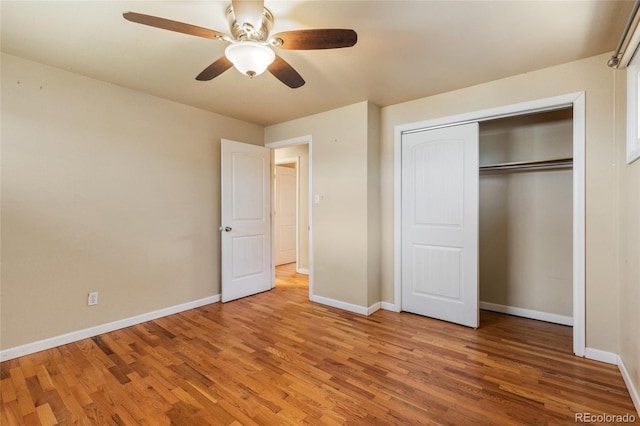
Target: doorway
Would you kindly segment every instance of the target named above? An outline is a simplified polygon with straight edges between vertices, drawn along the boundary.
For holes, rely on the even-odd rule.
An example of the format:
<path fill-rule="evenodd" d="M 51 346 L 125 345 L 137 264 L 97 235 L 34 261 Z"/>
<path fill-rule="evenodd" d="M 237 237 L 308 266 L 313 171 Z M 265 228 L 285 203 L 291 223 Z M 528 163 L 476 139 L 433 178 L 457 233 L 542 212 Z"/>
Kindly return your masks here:
<path fill-rule="evenodd" d="M 402 249 L 403 245 L 402 160 L 403 138 L 413 133 L 471 123 L 478 123 L 499 118 L 512 117 L 536 112 L 549 111 L 566 108 L 573 108 L 573 197 L 572 201 L 573 213 L 573 230 L 572 245 L 573 249 L 572 266 L 573 276 L 572 280 L 573 306 L 573 352 L 579 356 L 584 356 L 585 350 L 585 169 L 585 97 L 583 92 L 479 111 L 399 126 L 395 130 L 395 175 L 394 238 L 395 261 L 394 266 L 394 300 L 396 310 L 402 310 L 403 294 L 403 258 Z"/>
<path fill-rule="evenodd" d="M 296 247 L 296 257 L 293 270 L 297 274 L 308 275 L 309 297 L 313 294 L 312 220 L 311 198 L 312 184 L 312 139 L 311 135 L 266 144 L 266 147 L 272 149 L 272 162 L 275 166 L 296 164 L 297 206 L 296 204 L 297 218 L 295 243 Z M 276 211 L 274 217 L 273 245 L 274 259 L 276 250 L 276 230 L 275 219 L 278 215 Z M 274 261 L 273 275 L 275 284 L 276 269 Z M 273 200 L 273 205 L 276 206 L 275 194 Z M 274 193 L 278 191 L 276 186 Z"/>
<path fill-rule="evenodd" d="M 572 168 L 572 108 L 550 111 L 504 118 L 480 123 L 479 151 L 479 293 L 480 309 L 572 326 L 572 219 Z"/>

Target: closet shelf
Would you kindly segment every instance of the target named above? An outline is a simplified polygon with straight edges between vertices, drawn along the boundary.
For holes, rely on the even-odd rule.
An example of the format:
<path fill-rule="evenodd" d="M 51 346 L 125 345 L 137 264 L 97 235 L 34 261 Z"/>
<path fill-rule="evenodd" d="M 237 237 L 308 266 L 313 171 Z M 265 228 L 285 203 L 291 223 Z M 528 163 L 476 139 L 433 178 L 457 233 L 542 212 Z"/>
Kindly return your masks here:
<path fill-rule="evenodd" d="M 530 171 L 539 171 L 557 169 L 570 169 L 573 165 L 573 159 L 569 157 L 570 158 L 564 158 L 535 161 L 528 161 L 504 163 L 488 165 L 481 165 L 479 169 L 481 173 L 492 172 L 490 173 L 505 172 Z"/>

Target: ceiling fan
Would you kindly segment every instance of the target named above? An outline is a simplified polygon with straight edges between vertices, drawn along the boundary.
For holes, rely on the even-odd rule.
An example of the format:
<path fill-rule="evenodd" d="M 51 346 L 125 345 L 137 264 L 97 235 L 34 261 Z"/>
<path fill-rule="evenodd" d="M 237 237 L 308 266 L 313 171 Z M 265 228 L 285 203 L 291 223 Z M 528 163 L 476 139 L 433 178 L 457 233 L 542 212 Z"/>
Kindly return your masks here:
<path fill-rule="evenodd" d="M 291 88 L 298 88 L 305 84 L 304 80 L 292 66 L 274 52 L 273 47 L 288 50 L 309 50 L 342 48 L 354 46 L 357 41 L 356 31 L 349 29 L 313 29 L 286 31 L 270 36 L 270 31 L 274 22 L 273 14 L 264 7 L 264 0 L 233 0 L 225 10 L 230 29 L 230 35 L 214 30 L 164 18 L 132 12 L 122 13 L 125 19 L 132 22 L 172 31 L 229 43 L 225 50 L 225 54 L 207 67 L 197 76 L 195 80 L 204 81 L 211 80 L 233 66 L 242 73 L 250 77 L 256 76 L 267 70 L 284 84 Z"/>

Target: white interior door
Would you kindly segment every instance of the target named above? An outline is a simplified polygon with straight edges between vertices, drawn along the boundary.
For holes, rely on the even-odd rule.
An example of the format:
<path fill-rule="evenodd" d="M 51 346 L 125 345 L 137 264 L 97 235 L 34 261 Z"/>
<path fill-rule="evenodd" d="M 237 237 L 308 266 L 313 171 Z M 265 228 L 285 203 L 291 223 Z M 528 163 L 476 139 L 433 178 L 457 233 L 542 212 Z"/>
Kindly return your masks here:
<path fill-rule="evenodd" d="M 410 133 L 402 136 L 402 310 L 476 328 L 478 324 L 478 179 L 478 123 Z"/>
<path fill-rule="evenodd" d="M 275 265 L 279 265 L 296 262 L 297 240 L 297 172 L 295 168 L 283 166 L 276 166 L 275 169 L 275 215 L 274 219 L 275 257 Z"/>
<path fill-rule="evenodd" d="M 272 285 L 271 260 L 270 171 L 271 152 L 268 148 L 222 139 L 221 155 L 221 229 L 222 279 L 221 300 L 225 302 L 271 289 Z"/>

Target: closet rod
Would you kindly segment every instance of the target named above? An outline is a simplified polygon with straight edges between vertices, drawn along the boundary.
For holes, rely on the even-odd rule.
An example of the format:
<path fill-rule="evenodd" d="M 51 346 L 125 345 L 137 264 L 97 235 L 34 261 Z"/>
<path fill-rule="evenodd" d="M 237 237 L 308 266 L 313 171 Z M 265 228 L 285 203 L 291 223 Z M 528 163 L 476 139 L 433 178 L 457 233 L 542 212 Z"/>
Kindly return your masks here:
<path fill-rule="evenodd" d="M 529 171 L 572 168 L 573 164 L 573 159 L 569 157 L 570 158 L 564 158 L 536 161 L 529 161 L 505 163 L 487 165 L 483 165 L 479 167 L 480 172 L 496 172 L 525 171 Z"/>

